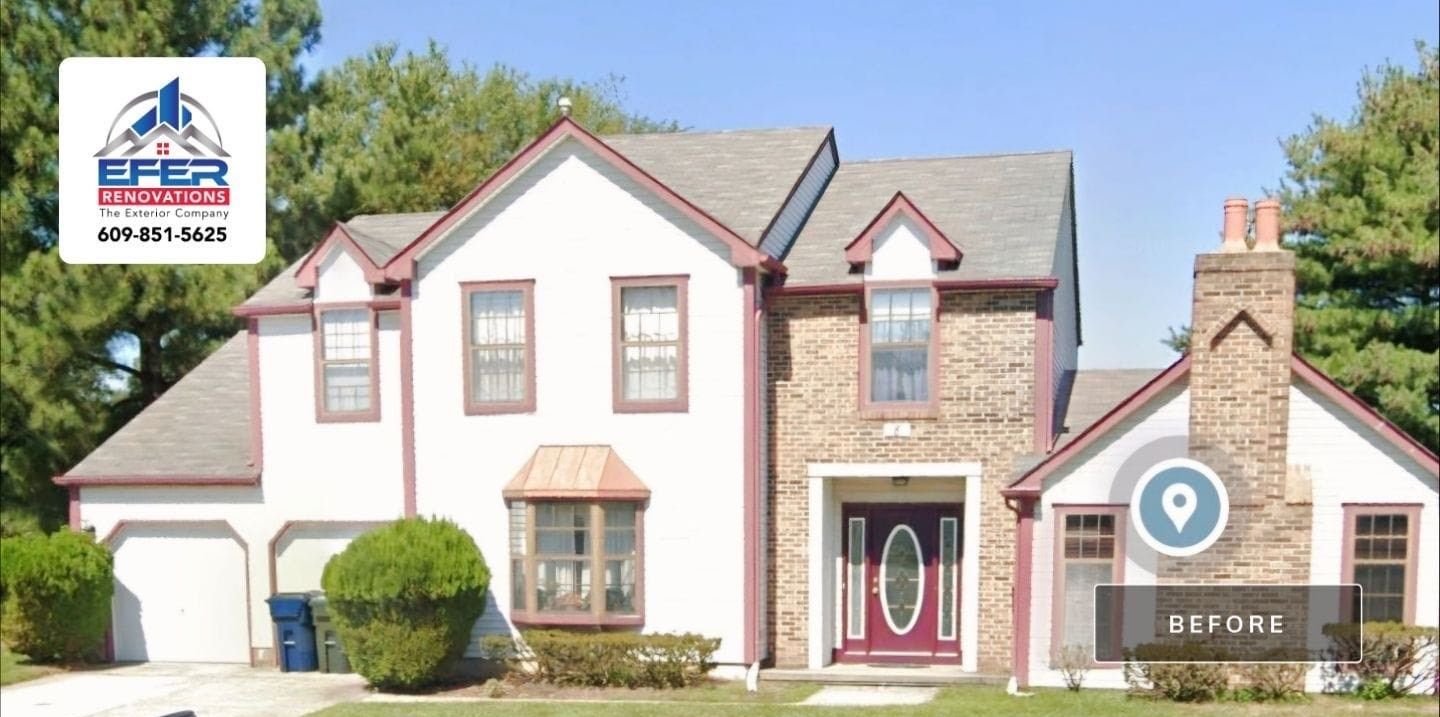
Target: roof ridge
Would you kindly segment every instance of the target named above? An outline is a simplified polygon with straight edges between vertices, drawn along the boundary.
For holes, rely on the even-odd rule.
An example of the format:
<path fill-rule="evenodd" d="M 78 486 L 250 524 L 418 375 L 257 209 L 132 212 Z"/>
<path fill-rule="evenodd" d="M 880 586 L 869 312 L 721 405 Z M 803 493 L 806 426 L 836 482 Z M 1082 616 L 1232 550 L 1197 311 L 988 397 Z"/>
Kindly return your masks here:
<path fill-rule="evenodd" d="M 1074 149 L 1050 149 L 1025 151 L 984 153 L 905 157 L 873 158 L 854 160 L 843 160 L 839 163 L 841 167 L 848 165 L 935 161 L 944 161 L 962 159 L 979 159 L 1026 156 L 1057 155 L 1074 155 Z"/>
<path fill-rule="evenodd" d="M 370 213 L 353 215 L 341 223 L 347 223 L 359 219 L 366 218 L 379 217 L 384 218 L 417 216 L 433 214 L 443 214 L 448 210 L 442 209 L 434 210 L 408 212 L 382 213 Z"/>
<path fill-rule="evenodd" d="M 610 133 L 598 135 L 601 139 L 619 137 L 648 137 L 652 136 L 661 137 L 712 135 L 750 133 L 768 133 L 791 132 L 806 130 L 823 130 L 828 131 L 833 129 L 833 125 L 818 124 L 816 125 L 799 125 L 778 127 L 733 128 L 729 129 L 697 130 L 684 129 L 672 132 L 632 132 Z"/>

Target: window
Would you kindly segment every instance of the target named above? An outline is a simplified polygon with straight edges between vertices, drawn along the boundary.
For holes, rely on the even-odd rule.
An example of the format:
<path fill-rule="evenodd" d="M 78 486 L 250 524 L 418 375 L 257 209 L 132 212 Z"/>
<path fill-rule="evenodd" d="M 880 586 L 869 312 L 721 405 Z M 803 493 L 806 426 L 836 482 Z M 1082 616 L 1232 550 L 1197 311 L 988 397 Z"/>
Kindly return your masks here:
<path fill-rule="evenodd" d="M 1350 607 L 1352 612 L 1360 608 L 1364 621 L 1391 621 L 1412 623 L 1414 619 L 1416 585 L 1418 525 L 1420 514 L 1420 506 L 1360 506 L 1346 505 L 1345 509 L 1346 539 L 1342 580 L 1359 584 L 1363 588 Z"/>
<path fill-rule="evenodd" d="M 533 281 L 515 282 L 479 282 L 462 284 L 463 309 L 465 318 L 465 353 L 464 362 L 465 410 L 467 414 L 529 412 L 535 409 Z"/>
<path fill-rule="evenodd" d="M 602 502 L 514 501 L 510 503 L 512 618 L 518 623 L 541 624 L 600 624 L 641 625 L 640 539 L 643 511 L 638 502 Z"/>
<path fill-rule="evenodd" d="M 956 619 L 958 576 L 958 518 L 945 517 L 940 519 L 940 556 L 939 575 L 940 609 L 938 638 L 942 640 L 956 640 Z"/>
<path fill-rule="evenodd" d="M 847 596 L 846 617 L 847 626 L 846 637 L 854 639 L 862 639 L 866 636 L 865 627 L 865 612 L 868 593 L 866 589 L 865 541 L 866 519 L 858 517 L 848 518 L 847 561 Z"/>
<path fill-rule="evenodd" d="M 934 330 L 935 310 L 938 298 L 933 288 L 928 287 L 866 288 L 867 305 L 862 326 L 862 415 L 884 418 L 921 417 L 933 415 L 938 405 L 935 382 L 937 335 Z"/>
<path fill-rule="evenodd" d="M 1123 582 L 1123 565 L 1124 507 L 1103 507 L 1056 508 L 1057 535 L 1052 638 L 1052 659 L 1056 659 L 1065 646 L 1084 646 L 1092 655 L 1096 640 L 1117 640 L 1120 623 L 1118 609 L 1101 618 L 1102 622 L 1097 626 L 1094 605 L 1094 587 L 1098 584 Z"/>
<path fill-rule="evenodd" d="M 688 408 L 687 308 L 687 277 L 644 277 L 613 279 L 614 337 L 614 410 L 618 412 L 685 412 Z"/>
<path fill-rule="evenodd" d="M 365 307 L 320 309 L 317 320 L 316 345 L 317 421 L 373 421 L 379 419 L 374 315 Z"/>

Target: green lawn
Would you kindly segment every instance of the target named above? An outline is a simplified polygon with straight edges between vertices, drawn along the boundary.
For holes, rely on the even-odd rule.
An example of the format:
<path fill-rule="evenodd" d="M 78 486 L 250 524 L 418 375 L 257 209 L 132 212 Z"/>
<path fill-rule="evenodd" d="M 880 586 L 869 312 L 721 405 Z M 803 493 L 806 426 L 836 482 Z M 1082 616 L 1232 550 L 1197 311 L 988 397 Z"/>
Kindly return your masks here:
<path fill-rule="evenodd" d="M 0 685 L 7 685 L 33 679 L 57 672 L 60 668 L 30 664 L 28 658 L 11 652 L 7 647 L 0 645 Z"/>
<path fill-rule="evenodd" d="M 1350 698 L 1318 696 L 1306 703 L 1278 705 L 1246 705 L 1230 703 L 1203 705 L 1183 705 L 1127 699 L 1122 692 L 1110 690 L 1087 690 L 1075 695 L 1061 690 L 1038 690 L 1034 697 L 1020 698 L 1008 697 L 999 687 L 948 687 L 931 703 L 920 707 L 848 708 L 843 713 L 857 717 L 936 717 L 958 715 L 976 716 L 1063 717 L 1077 716 L 1203 717 L 1236 715 L 1262 717 L 1314 717 L 1321 715 L 1435 715 L 1437 706 L 1434 698 L 1417 698 L 1380 702 L 1364 702 Z M 619 701 L 607 704 L 564 702 L 522 702 L 499 699 L 478 703 L 377 703 L 340 705 L 316 714 L 326 717 L 375 717 L 400 716 L 433 717 L 477 714 L 522 717 L 558 717 L 569 715 L 588 717 L 719 717 L 731 715 L 750 715 L 758 717 L 797 715 L 812 717 L 821 713 L 817 708 L 788 704 L 763 704 L 732 702 L 654 704 Z"/>

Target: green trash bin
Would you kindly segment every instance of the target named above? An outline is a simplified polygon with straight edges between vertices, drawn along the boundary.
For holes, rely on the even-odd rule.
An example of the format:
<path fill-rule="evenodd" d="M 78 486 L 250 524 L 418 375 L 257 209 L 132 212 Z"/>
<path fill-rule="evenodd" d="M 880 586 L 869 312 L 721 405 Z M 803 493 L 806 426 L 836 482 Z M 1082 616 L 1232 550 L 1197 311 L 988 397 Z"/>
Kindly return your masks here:
<path fill-rule="evenodd" d="M 314 593 L 309 602 L 315 630 L 315 637 L 320 671 L 326 673 L 348 673 L 352 671 L 340 641 L 328 607 L 328 602 L 323 593 Z"/>

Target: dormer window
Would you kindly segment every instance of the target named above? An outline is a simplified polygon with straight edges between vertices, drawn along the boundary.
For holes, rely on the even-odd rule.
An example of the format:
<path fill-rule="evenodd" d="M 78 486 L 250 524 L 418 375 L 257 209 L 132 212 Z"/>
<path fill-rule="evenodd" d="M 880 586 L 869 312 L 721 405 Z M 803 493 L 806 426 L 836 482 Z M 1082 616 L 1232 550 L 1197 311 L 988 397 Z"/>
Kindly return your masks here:
<path fill-rule="evenodd" d="M 326 306 L 317 310 L 315 352 L 316 356 L 317 418 L 318 422 L 374 421 L 379 419 L 379 398 L 377 394 L 377 354 L 375 316 L 367 306 Z"/>

